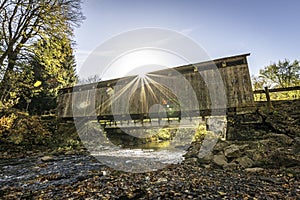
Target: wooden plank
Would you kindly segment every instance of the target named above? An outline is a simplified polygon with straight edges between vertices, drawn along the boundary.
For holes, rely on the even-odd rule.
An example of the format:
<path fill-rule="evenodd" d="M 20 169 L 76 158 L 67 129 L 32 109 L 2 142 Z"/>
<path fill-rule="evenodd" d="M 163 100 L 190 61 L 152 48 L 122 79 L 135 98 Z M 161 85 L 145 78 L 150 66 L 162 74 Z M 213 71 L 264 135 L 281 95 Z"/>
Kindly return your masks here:
<path fill-rule="evenodd" d="M 73 117 L 72 108 L 72 93 L 65 93 L 60 95 L 58 101 L 57 113 L 59 117 L 65 117 L 65 118 L 69 117 Z"/>
<path fill-rule="evenodd" d="M 102 114 L 101 112 L 102 96 L 102 92 L 103 94 L 105 89 L 103 88 L 97 88 L 96 90 L 95 105 L 95 109 L 98 116 Z"/>

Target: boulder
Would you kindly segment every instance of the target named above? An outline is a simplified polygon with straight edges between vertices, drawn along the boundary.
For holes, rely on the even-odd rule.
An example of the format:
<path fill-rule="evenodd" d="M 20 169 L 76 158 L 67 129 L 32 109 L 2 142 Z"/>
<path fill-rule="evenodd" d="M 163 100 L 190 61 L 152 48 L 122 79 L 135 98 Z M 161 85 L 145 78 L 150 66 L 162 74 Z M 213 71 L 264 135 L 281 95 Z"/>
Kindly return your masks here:
<path fill-rule="evenodd" d="M 287 167 L 300 166 L 300 156 L 296 154 L 291 150 L 293 149 L 287 149 L 283 148 L 281 149 L 277 149 L 271 153 L 267 160 L 267 162 L 273 166 L 278 167 Z"/>
<path fill-rule="evenodd" d="M 300 137 L 296 137 L 294 140 L 294 144 L 293 147 L 294 153 L 300 155 Z"/>
<path fill-rule="evenodd" d="M 273 140 L 277 142 L 278 143 L 285 145 L 287 145 L 287 146 L 292 144 L 293 143 L 293 139 L 290 137 L 284 134 L 268 133 L 270 134 L 265 135 L 264 138 L 268 138 Z"/>
<path fill-rule="evenodd" d="M 234 144 L 233 144 L 229 146 L 224 149 L 224 155 L 228 158 L 235 158 L 240 156 L 240 149 L 238 145 Z"/>
<path fill-rule="evenodd" d="M 198 156 L 200 164 L 201 163 L 206 164 L 210 162 L 213 158 L 214 156 L 212 152 L 208 152 L 208 153 L 206 152 L 202 153 L 204 152 L 199 152 Z"/>
<path fill-rule="evenodd" d="M 219 155 L 214 155 L 213 158 L 214 165 L 215 164 L 218 166 L 222 167 L 228 164 L 227 161 L 226 157 L 222 154 L 217 154 Z"/>
<path fill-rule="evenodd" d="M 246 150 L 245 153 L 248 157 L 254 161 L 258 161 L 264 159 L 265 157 L 264 153 L 263 152 L 256 149 L 248 149 L 250 150 Z"/>
<path fill-rule="evenodd" d="M 247 156 L 242 156 L 244 157 L 237 158 L 235 161 L 243 168 L 248 168 L 253 166 L 254 164 L 253 160 L 252 160 Z"/>
<path fill-rule="evenodd" d="M 295 144 L 300 145 L 300 137 L 295 137 L 294 140 Z"/>
<path fill-rule="evenodd" d="M 232 171 L 237 169 L 237 164 L 233 162 L 229 163 L 228 164 L 223 166 L 224 169 L 228 171 Z"/>
<path fill-rule="evenodd" d="M 215 152 L 219 152 L 224 150 L 230 143 L 226 141 L 218 141 L 214 147 L 213 150 Z"/>
<path fill-rule="evenodd" d="M 196 158 L 187 158 L 189 159 L 185 159 L 184 162 L 184 163 L 188 164 L 195 165 L 198 163 L 198 159 Z"/>

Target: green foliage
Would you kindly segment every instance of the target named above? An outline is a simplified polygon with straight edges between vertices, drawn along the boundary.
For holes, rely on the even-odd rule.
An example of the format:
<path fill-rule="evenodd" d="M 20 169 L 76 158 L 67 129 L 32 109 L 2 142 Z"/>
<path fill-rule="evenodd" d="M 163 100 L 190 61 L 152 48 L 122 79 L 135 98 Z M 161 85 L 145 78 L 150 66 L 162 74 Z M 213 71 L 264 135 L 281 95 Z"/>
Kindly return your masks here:
<path fill-rule="evenodd" d="M 273 88 L 283 88 L 296 86 L 300 86 L 300 68 L 299 61 L 296 60 L 292 62 L 286 59 L 283 61 L 279 61 L 278 63 L 274 63 L 260 70 L 258 76 L 253 76 L 252 81 L 254 90 L 264 89 L 264 87 Z M 289 91 L 287 92 L 282 92 L 270 93 L 270 98 L 273 100 L 279 100 L 298 99 L 300 96 L 300 91 Z M 256 101 L 265 101 L 266 99 L 265 94 L 257 94 L 253 96 Z"/>
<path fill-rule="evenodd" d="M 13 126 L 16 119 L 17 119 L 17 115 L 13 113 L 5 115 L 0 118 L 0 127 L 1 125 L 0 133 L 0 137 L 2 137 L 6 135 Z"/>
<path fill-rule="evenodd" d="M 295 86 L 300 85 L 300 68 L 299 61 L 295 60 L 292 64 L 289 60 L 285 59 L 284 61 L 280 61 L 277 63 L 272 64 L 259 71 L 259 75 L 256 77 L 252 77 L 253 85 L 253 86 L 255 90 L 259 89 L 263 89 L 264 87 L 275 88 L 282 88 Z"/>
<path fill-rule="evenodd" d="M 33 77 L 33 73 L 29 68 L 28 66 L 24 66 L 24 67 L 23 71 L 19 72 L 20 71 L 13 71 L 9 73 L 9 76 L 13 78 L 10 79 L 10 86 L 7 90 L 6 94 L 3 98 L 6 100 L 0 101 L 0 112 L 4 112 L 8 110 L 17 105 L 23 104 L 23 106 L 24 110 L 25 110 L 30 102 L 30 101 L 33 96 L 41 91 L 41 87 L 36 87 L 34 86 Z"/>
<path fill-rule="evenodd" d="M 73 149 L 81 146 L 81 142 L 79 140 L 69 139 L 66 141 L 67 145 L 65 146 L 72 148 Z"/>
<path fill-rule="evenodd" d="M 202 141 L 205 137 L 210 138 L 214 138 L 218 137 L 216 134 L 211 131 L 207 131 L 206 129 L 206 125 L 204 124 L 199 124 L 199 125 L 196 130 L 189 128 L 180 128 L 180 130 L 179 130 L 176 128 L 163 128 L 153 131 L 156 133 L 154 134 L 149 134 L 152 135 L 151 139 L 153 139 L 161 141 L 166 141 L 174 139 L 174 138 L 176 135 L 176 133 L 180 133 L 181 135 L 177 137 L 189 138 L 190 136 L 192 139 L 192 141 Z"/>
<path fill-rule="evenodd" d="M 193 138 L 193 141 L 202 141 L 207 133 L 206 126 L 205 124 L 200 124 L 196 130 L 195 134 Z"/>
<path fill-rule="evenodd" d="M 75 70 L 75 60 L 71 44 L 71 40 L 64 36 L 61 38 L 53 38 L 45 40 L 39 40 L 34 46 L 34 52 L 29 63 L 25 63 L 22 65 L 22 69 L 9 72 L 7 74 L 10 78 L 10 86 L 6 91 L 5 96 L 0 107 L 1 112 L 1 106 L 8 109 L 13 106 L 20 109 L 28 111 L 31 113 L 36 113 L 41 114 L 45 110 L 55 109 L 56 105 L 56 101 L 55 99 L 60 88 L 66 87 L 74 85 L 76 79 Z"/>
<path fill-rule="evenodd" d="M 0 32 L 0 109 L 9 109 L 17 104 L 17 107 L 26 110 L 32 100 L 38 98 L 46 96 L 55 96 L 59 87 L 67 86 L 75 80 L 74 69 L 75 63 L 71 45 L 71 38 L 73 34 L 73 28 L 79 25 L 84 18 L 81 12 L 81 0 L 47 0 L 43 1 L 21 0 L 11 1 L 5 0 L 0 3 L 0 23 L 1 27 Z"/>
<path fill-rule="evenodd" d="M 300 99 L 300 91 L 298 90 L 293 90 L 295 91 L 290 91 L 276 92 L 270 93 L 270 96 L 271 100 L 289 100 Z M 255 94 L 254 96 L 254 100 L 257 101 L 267 101 L 266 96 L 263 92 L 263 94 Z"/>
<path fill-rule="evenodd" d="M 29 111 L 32 113 L 37 113 L 41 114 L 42 110 L 48 110 L 56 108 L 56 102 L 55 98 L 57 97 L 58 91 L 60 88 L 69 87 L 74 85 L 76 80 L 75 67 L 75 59 L 74 57 L 70 39 L 66 37 L 60 38 L 50 38 L 46 40 L 39 40 L 35 45 L 35 54 L 32 58 L 31 64 L 32 68 L 34 85 L 39 85 L 36 87 L 41 88 L 39 92 L 32 95 L 32 102 L 29 107 Z"/>
<path fill-rule="evenodd" d="M 14 110 L 0 117 L 0 126 L 2 127 L 0 130 L 0 140 L 16 144 L 37 145 L 42 144 L 46 144 L 48 139 L 50 139 L 51 133 L 38 116 L 30 116 L 26 113 L 21 112 Z"/>
<path fill-rule="evenodd" d="M 270 88 L 275 87 L 273 88 L 283 87 L 281 88 L 295 86 L 300 84 L 300 68 L 299 61 L 295 60 L 292 64 L 289 60 L 285 59 L 284 61 L 280 61 L 277 63 L 272 64 L 268 66 L 261 70 L 260 69 L 260 73 L 259 77 L 265 80 L 268 85 Z"/>
<path fill-rule="evenodd" d="M 64 87 L 73 86 L 75 82 L 76 78 L 75 71 L 75 61 L 72 48 L 70 39 L 64 36 L 59 38 L 49 38 L 46 40 L 39 40 L 35 45 L 35 54 L 33 58 L 33 68 L 35 79 L 42 82 L 42 86 L 48 90 L 51 93 L 55 95 L 57 94 L 57 90 Z"/>
<path fill-rule="evenodd" d="M 172 133 L 172 129 L 168 128 L 162 128 L 158 130 L 156 135 L 154 136 L 159 140 L 170 140 L 173 136 L 174 134 Z"/>
<path fill-rule="evenodd" d="M 39 116 L 33 115 L 29 115 L 27 111 L 31 114 L 40 114 L 45 110 L 57 107 L 55 99 L 59 88 L 73 85 L 76 78 L 75 73 L 75 61 L 72 46 L 73 27 L 77 26 L 83 19 L 80 9 L 81 0 L 47 0 L 43 1 L 31 0 L 14 0 L 16 1 L 3 0 L 0 4 L 0 24 L 2 28 L 0 30 L 0 134 L 0 140 L 17 144 L 39 145 L 48 143 L 52 139 L 51 135 L 55 130 L 54 124 L 46 124 Z"/>

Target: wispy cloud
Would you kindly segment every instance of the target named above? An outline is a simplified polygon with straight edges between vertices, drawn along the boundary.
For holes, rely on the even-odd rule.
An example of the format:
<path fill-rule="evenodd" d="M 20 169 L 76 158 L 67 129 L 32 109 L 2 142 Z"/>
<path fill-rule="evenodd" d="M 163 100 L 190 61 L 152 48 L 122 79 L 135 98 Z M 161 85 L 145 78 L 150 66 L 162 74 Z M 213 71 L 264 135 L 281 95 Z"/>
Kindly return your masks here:
<path fill-rule="evenodd" d="M 181 33 L 185 35 L 188 35 L 197 29 L 196 27 L 192 27 L 190 28 L 186 28 L 179 31 Z"/>

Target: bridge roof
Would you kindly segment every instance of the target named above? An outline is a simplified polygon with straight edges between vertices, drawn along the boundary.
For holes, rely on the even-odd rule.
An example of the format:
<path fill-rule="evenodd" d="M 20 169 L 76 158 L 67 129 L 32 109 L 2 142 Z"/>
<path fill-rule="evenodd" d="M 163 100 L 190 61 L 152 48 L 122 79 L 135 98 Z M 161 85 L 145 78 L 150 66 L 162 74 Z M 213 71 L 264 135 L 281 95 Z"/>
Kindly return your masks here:
<path fill-rule="evenodd" d="M 245 58 L 251 54 L 249 53 L 244 53 L 246 54 L 241 54 L 237 55 L 224 57 L 211 60 L 190 64 L 175 67 L 169 68 L 175 70 L 181 73 L 184 73 L 193 70 L 197 67 L 197 70 L 206 70 L 213 69 L 216 67 L 220 68 L 225 67 L 235 66 L 241 64 L 246 64 L 244 63 L 239 63 L 242 62 L 247 62 Z M 119 81 L 132 79 L 136 77 L 136 75 L 132 75 L 134 76 L 128 76 L 114 79 L 106 80 L 95 83 L 91 83 L 82 85 L 78 85 L 73 87 L 69 87 L 63 88 L 59 90 L 59 93 L 68 93 L 74 91 L 80 91 L 85 90 L 102 87 L 105 86 L 113 85 Z M 149 72 L 152 73 L 164 74 L 170 72 L 169 69 L 164 69 L 162 70 L 155 71 L 153 72 Z"/>

